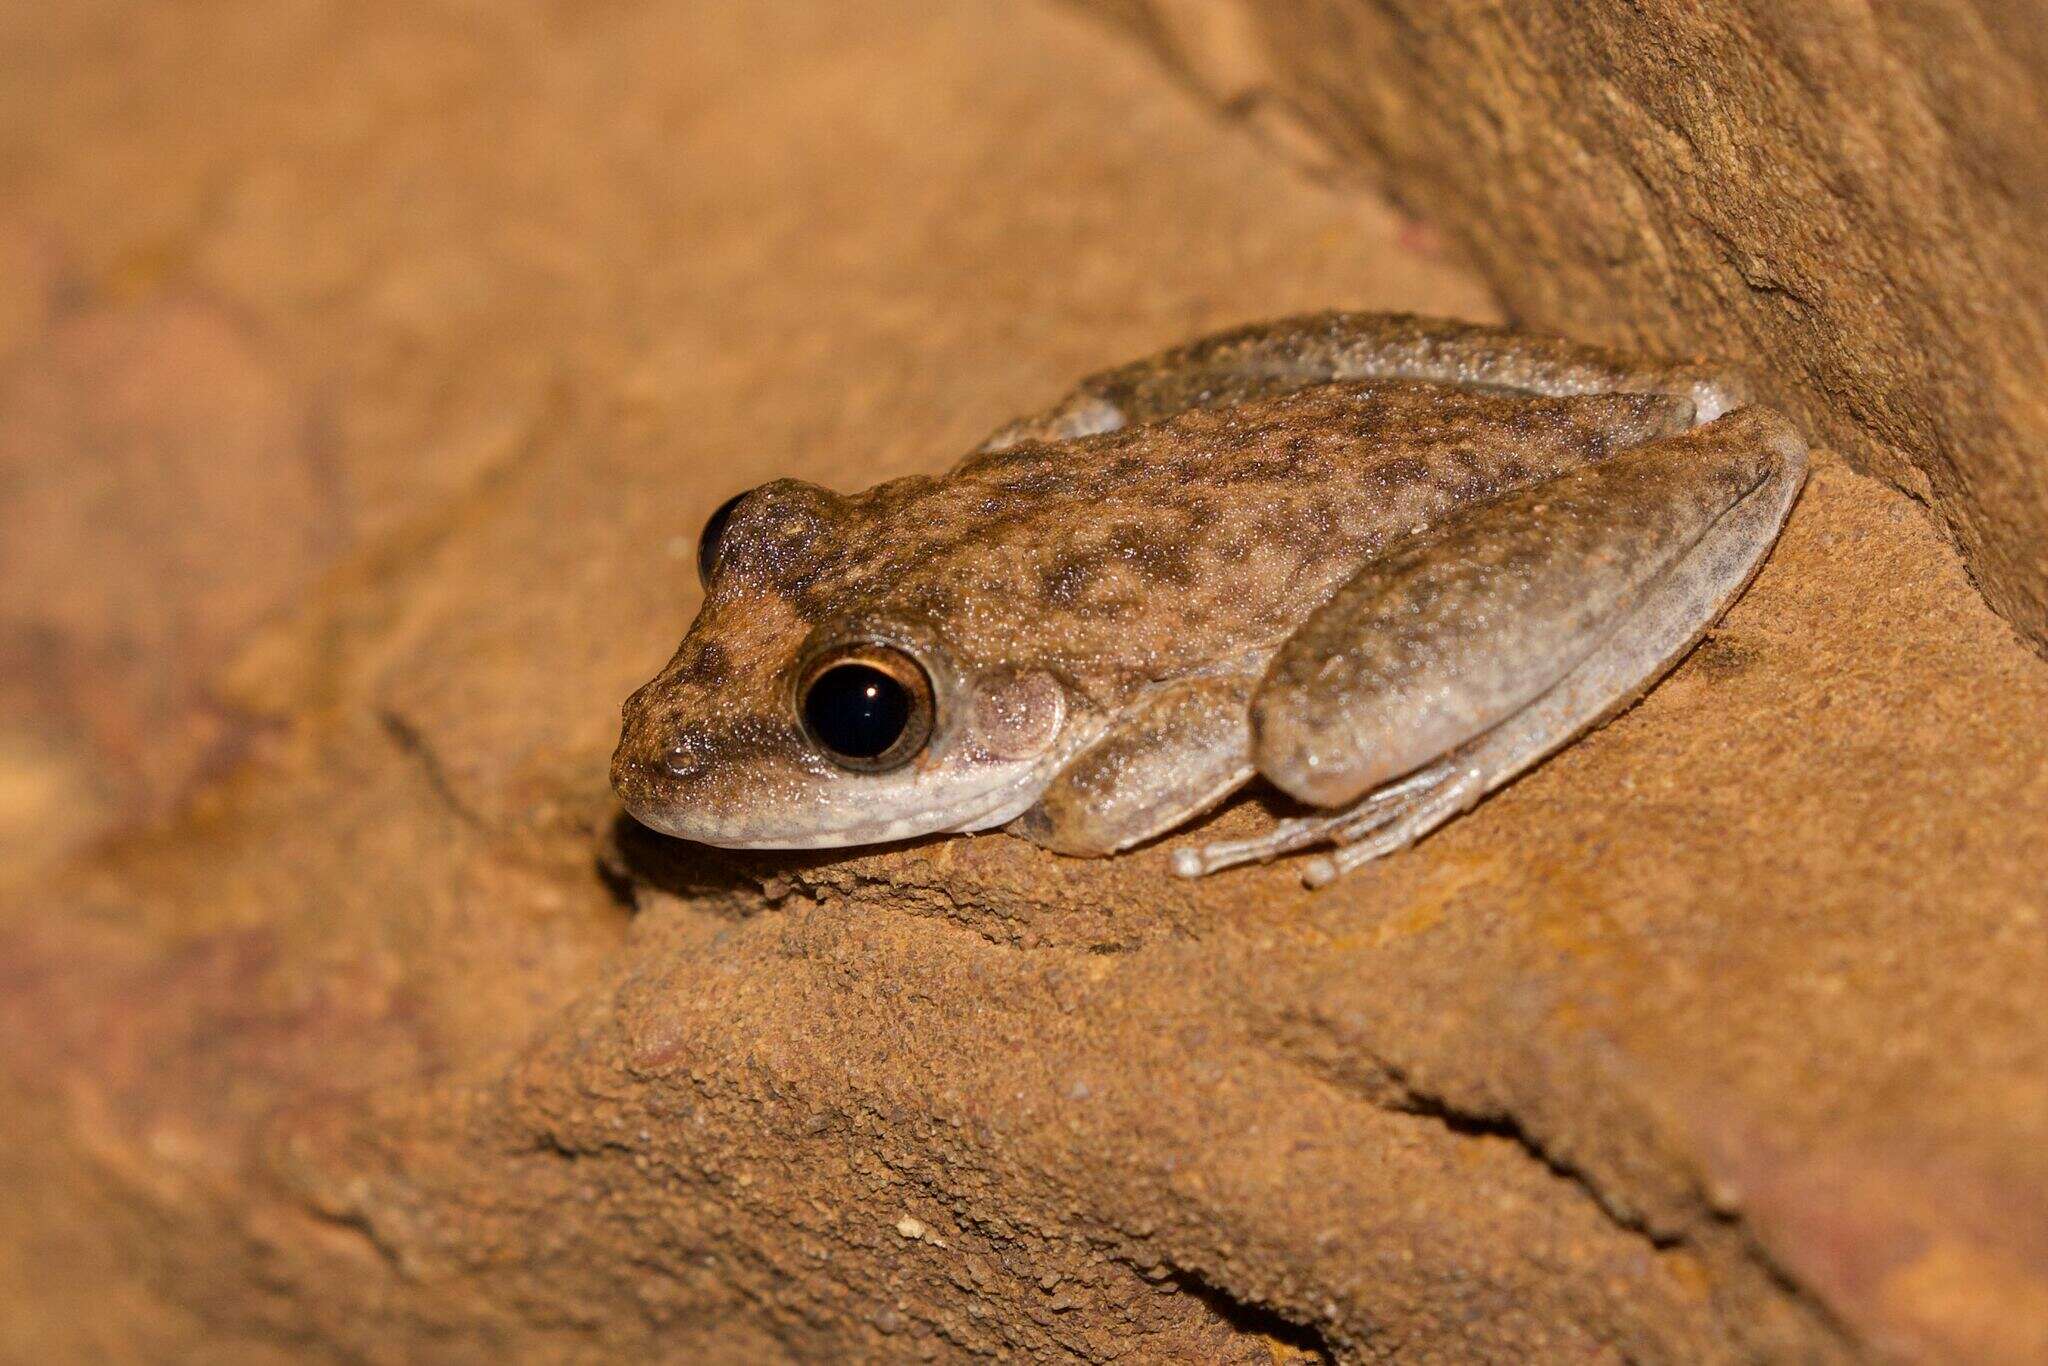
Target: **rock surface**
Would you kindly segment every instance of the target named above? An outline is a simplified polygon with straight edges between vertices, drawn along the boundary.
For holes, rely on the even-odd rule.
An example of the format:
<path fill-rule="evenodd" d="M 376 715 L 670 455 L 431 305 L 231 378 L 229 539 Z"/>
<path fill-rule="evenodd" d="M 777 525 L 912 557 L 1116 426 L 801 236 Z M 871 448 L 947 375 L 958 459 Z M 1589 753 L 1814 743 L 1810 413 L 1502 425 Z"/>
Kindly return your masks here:
<path fill-rule="evenodd" d="M 1515 318 L 1554 330 L 1675 353 L 1711 352 L 1753 364 L 1775 393 L 1852 461 L 1938 509 L 1990 602 L 2047 654 L 2048 647 L 2048 233 L 2048 23 L 2030 0 L 1920 0 L 1915 4 L 1791 5 L 1772 0 L 1547 0 L 1515 5 L 1459 0 L 1079 0 L 1136 32 L 1190 84 L 1322 169 L 1361 166 L 1467 246 Z"/>
<path fill-rule="evenodd" d="M 1826 454 L 1776 556 L 1719 631 L 1644 703 L 1407 855 L 1312 895 L 1283 867 L 1178 883 L 1161 847 L 1109 862 L 1064 861 L 998 835 L 843 857 L 725 857 L 622 825 L 604 780 L 618 701 L 665 657 L 691 610 L 694 530 L 727 492 L 779 473 L 847 486 L 936 466 L 1087 369 L 1229 321 L 1327 305 L 1488 315 L 1489 296 L 1370 195 L 1295 175 L 1082 18 L 1057 7 L 971 3 L 421 6 L 386 1 L 149 9 L 91 0 L 1 22 L 0 177 L 34 216 L 0 232 L 7 546 L 108 469 L 162 471 L 161 492 L 114 481 L 110 516 L 38 544 L 49 593 L 7 600 L 49 649 L 8 661 L 22 716 L 0 766 L 14 836 L 1 926 L 0 1358 L 287 1360 L 1347 1359 L 2023 1359 L 2048 1355 L 2047 670 L 1975 595 L 1960 563 L 1910 501 Z M 74 823 L 66 792 L 124 791 L 136 764 L 149 781 Z M 154 558 L 66 549 L 121 527 Z M 105 641 L 141 641 L 142 664 L 90 664 Z"/>

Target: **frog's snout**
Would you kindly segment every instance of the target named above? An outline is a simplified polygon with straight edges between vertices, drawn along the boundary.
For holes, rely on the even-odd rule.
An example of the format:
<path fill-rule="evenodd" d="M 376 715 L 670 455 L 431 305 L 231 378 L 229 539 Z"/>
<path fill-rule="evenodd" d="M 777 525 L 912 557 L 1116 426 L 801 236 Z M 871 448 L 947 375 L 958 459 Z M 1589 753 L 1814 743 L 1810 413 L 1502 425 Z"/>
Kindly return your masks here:
<path fill-rule="evenodd" d="M 611 782 L 616 793 L 636 817 L 645 820 L 647 811 L 658 805 L 674 803 L 678 785 L 695 775 L 702 761 L 697 742 L 676 733 L 676 728 L 665 723 L 650 698 L 648 688 L 631 696 L 623 709 L 621 737 L 612 757 Z"/>
<path fill-rule="evenodd" d="M 636 816 L 655 799 L 659 789 L 658 778 L 662 771 L 634 726 L 628 724 L 623 731 L 611 763 L 611 784 L 616 794 Z"/>
<path fill-rule="evenodd" d="M 717 805 L 699 778 L 709 767 L 689 740 L 665 741 L 658 726 L 637 732 L 629 725 L 614 754 L 611 769 L 611 785 L 629 813 L 641 823 L 659 832 L 689 838 L 705 838 L 718 824 L 714 815 Z"/>

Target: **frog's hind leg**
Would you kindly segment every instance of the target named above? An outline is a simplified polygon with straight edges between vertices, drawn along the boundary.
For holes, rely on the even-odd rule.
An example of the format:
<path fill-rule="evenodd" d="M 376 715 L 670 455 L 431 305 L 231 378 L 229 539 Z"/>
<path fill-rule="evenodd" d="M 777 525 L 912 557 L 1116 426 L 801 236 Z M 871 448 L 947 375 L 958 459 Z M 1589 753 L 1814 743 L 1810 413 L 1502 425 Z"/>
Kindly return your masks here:
<path fill-rule="evenodd" d="M 1278 654 L 1253 704 L 1254 758 L 1263 774 L 1296 797 L 1341 811 L 1302 823 L 1269 845 L 1253 841 L 1195 851 L 1178 866 L 1190 874 L 1315 844 L 1339 846 L 1304 870 L 1313 884 L 1412 843 L 1582 733 L 1630 704 L 1691 648 L 1755 573 L 1787 516 L 1805 475 L 1805 445 L 1782 417 L 1755 407 L 1473 510 L 1378 560 L 1331 598 Z"/>
<path fill-rule="evenodd" d="M 1558 396 L 1610 393 L 1665 393 L 1690 401 L 1696 423 L 1708 423 L 1749 401 L 1749 385 L 1737 372 L 1704 363 L 1640 359 L 1562 339 L 1478 324 L 1400 314 L 1328 312 L 1273 320 L 1214 334 L 1135 362 L 1089 376 L 1055 406 L 1001 428 L 978 448 L 978 454 L 999 451 L 1030 441 L 1056 442 L 1161 420 L 1191 409 L 1219 407 L 1336 381 L 1407 380 Z"/>

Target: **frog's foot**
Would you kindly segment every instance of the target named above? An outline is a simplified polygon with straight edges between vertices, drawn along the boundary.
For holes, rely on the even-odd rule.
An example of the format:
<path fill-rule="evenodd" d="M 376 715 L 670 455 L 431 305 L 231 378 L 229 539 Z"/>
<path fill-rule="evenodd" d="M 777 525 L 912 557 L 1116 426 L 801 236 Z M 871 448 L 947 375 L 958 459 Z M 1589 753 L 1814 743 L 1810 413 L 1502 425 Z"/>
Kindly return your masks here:
<path fill-rule="evenodd" d="M 1336 855 L 1314 858 L 1304 868 L 1304 881 L 1318 887 L 1371 858 L 1401 849 L 1476 802 L 1484 789 L 1484 777 L 1453 756 L 1372 791 L 1351 807 L 1331 814 L 1281 820 L 1262 835 L 1180 849 L 1174 853 L 1173 870 L 1178 876 L 1193 878 L 1247 863 L 1261 862 L 1320 845 L 1339 846 Z M 1352 858 L 1353 850 L 1373 850 Z"/>
<path fill-rule="evenodd" d="M 1312 888 L 1325 886 L 1344 874 L 1368 862 L 1404 849 L 1477 803 L 1487 790 L 1487 775 L 1480 769 L 1456 764 L 1452 772 L 1424 794 L 1419 794 L 1391 819 L 1354 833 L 1348 832 L 1333 851 L 1310 859 L 1302 866 L 1303 883 Z"/>
<path fill-rule="evenodd" d="M 1118 430 L 1127 424 L 1128 418 L 1118 405 L 1084 386 L 1044 412 L 1009 423 L 992 434 L 977 447 L 968 460 L 1002 452 L 1030 443 L 1055 443 Z"/>

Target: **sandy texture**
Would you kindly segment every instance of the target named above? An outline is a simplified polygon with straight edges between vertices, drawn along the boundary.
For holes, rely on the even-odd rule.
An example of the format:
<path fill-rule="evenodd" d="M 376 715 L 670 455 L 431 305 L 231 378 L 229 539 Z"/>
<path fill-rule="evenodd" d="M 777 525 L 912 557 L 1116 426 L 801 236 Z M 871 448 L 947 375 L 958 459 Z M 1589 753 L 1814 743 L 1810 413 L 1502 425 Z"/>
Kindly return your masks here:
<path fill-rule="evenodd" d="M 1296 159 L 1329 171 L 1362 167 L 1465 244 L 1518 320 L 1596 339 L 1675 351 L 1712 351 L 1754 365 L 1774 395 L 1854 463 L 1937 508 L 1990 602 L 2048 654 L 2048 237 L 2048 27 L 2035 0 L 1937 0 L 1875 5 L 1784 4 L 1781 0 L 1451 0 L 1078 0 L 1118 20 L 1218 107 L 1259 127 Z"/>
<path fill-rule="evenodd" d="M 1081 372 L 1230 321 L 1329 305 L 1486 314 L 1487 296 L 1376 200 L 1295 175 L 1090 22 L 1058 7 L 923 0 L 847 5 L 118 5 L 105 0 L 1 18 L 0 416 L 8 708 L 0 771 L 11 889 L 0 917 L 0 1071 L 11 1141 L 0 1149 L 0 1358 L 775 1361 L 946 1358 L 1270 1361 L 1278 1357 L 1667 1361 L 2048 1355 L 2047 670 L 1990 611 L 1914 505 L 1826 455 L 1776 557 L 1720 630 L 1646 702 L 1410 854 L 1314 895 L 1280 867 L 1181 884 L 1158 847 L 1110 862 L 1065 861 L 999 835 L 849 857 L 714 857 L 622 826 L 604 778 L 621 698 L 660 664 L 694 607 L 693 532 L 726 493 L 779 473 L 845 486 L 946 464 L 999 421 L 1047 402 Z"/>

